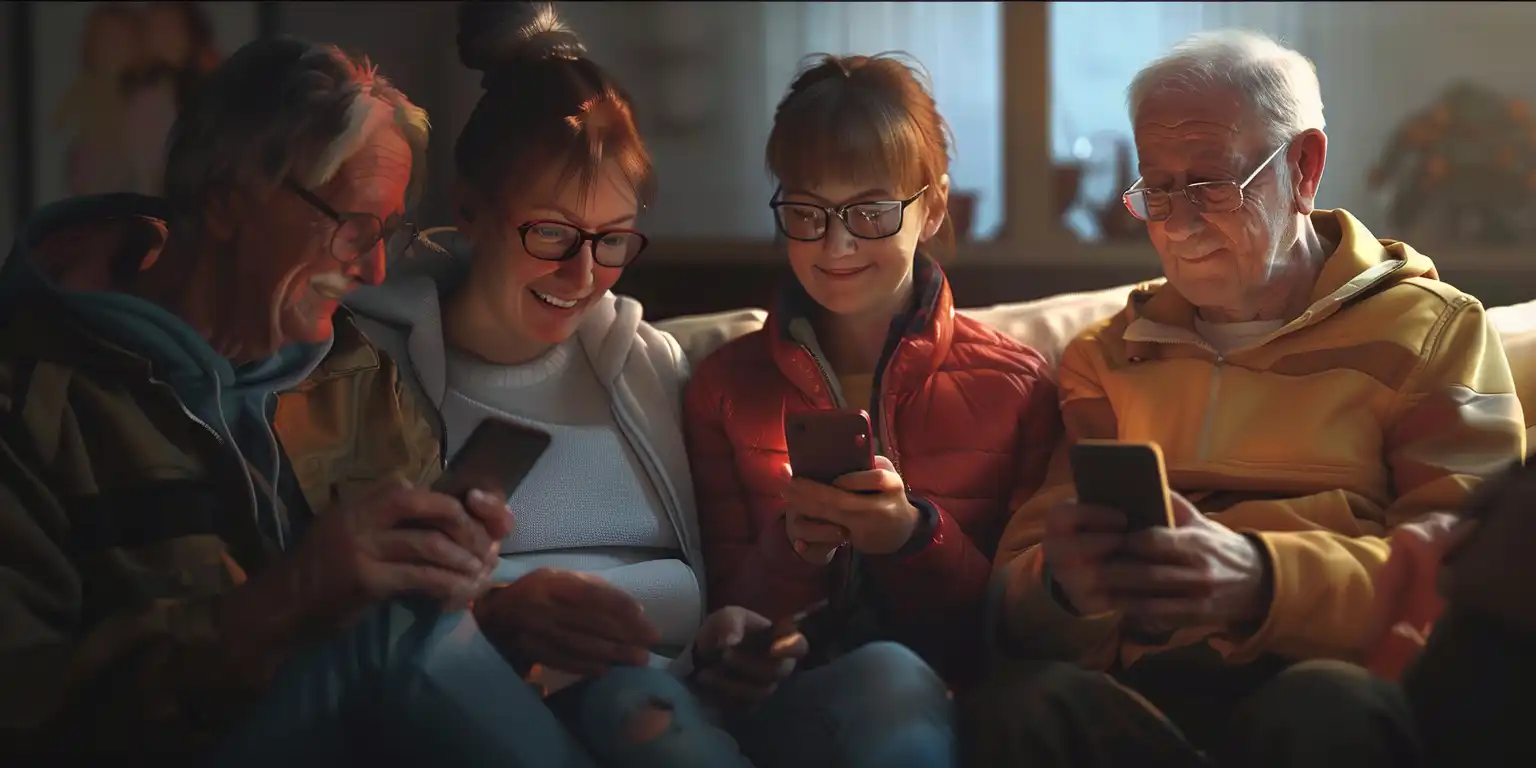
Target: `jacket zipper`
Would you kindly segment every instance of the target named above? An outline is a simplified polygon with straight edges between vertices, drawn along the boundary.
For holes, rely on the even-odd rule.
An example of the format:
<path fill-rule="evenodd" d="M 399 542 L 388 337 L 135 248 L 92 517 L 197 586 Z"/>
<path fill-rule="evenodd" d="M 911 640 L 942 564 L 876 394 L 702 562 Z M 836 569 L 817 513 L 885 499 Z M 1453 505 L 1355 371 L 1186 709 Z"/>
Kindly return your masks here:
<path fill-rule="evenodd" d="M 233 450 L 241 469 L 254 522 L 258 531 L 261 531 L 259 506 L 254 485 L 245 466 L 244 458 L 239 453 L 238 448 L 231 445 L 209 424 L 194 414 L 169 384 L 151 376 L 149 382 L 165 389 L 186 417 L 206 431 L 217 442 L 220 447 Z M 279 529 L 279 538 L 282 535 Z"/>
<path fill-rule="evenodd" d="M 664 468 L 653 458 L 654 452 L 637 437 L 639 431 L 634 426 L 624 408 L 619 405 L 618 398 L 609 397 L 613 402 L 613 411 L 621 434 L 649 474 L 647 479 L 662 499 L 679 540 L 683 542 L 684 554 L 689 560 L 689 565 L 694 568 L 702 585 L 704 566 L 701 552 L 686 525 L 685 517 L 672 489 L 662 487 L 671 483 Z"/>
<path fill-rule="evenodd" d="M 1214 427 L 1214 411 L 1220 392 L 1224 360 L 1224 356 L 1218 353 L 1214 361 L 1208 396 L 1202 419 L 1202 424 L 1197 446 L 1197 459 L 1203 462 L 1208 458 L 1211 433 Z"/>

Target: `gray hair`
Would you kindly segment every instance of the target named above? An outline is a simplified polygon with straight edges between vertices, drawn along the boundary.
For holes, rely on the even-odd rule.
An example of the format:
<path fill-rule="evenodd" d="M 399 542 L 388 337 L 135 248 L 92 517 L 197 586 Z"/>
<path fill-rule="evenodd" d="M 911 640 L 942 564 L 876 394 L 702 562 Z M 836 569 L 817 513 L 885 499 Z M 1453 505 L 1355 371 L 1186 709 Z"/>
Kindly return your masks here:
<path fill-rule="evenodd" d="M 1260 33 L 1238 30 L 1221 30 L 1193 35 L 1174 47 L 1170 52 L 1148 64 L 1135 76 L 1127 92 L 1129 113 L 1133 122 L 1146 99 L 1160 91 L 1201 92 L 1229 88 L 1238 92 L 1247 102 L 1253 114 L 1266 128 L 1274 145 L 1284 142 L 1309 129 L 1323 129 L 1325 124 L 1320 86 L 1315 67 L 1305 56 Z"/>
<path fill-rule="evenodd" d="M 366 58 L 352 58 L 336 47 L 285 38 L 255 41 L 241 48 L 217 69 L 182 110 L 170 134 L 163 192 L 182 234 L 191 234 L 201 225 L 208 199 L 236 188 L 269 191 L 289 178 L 310 189 L 333 179 L 342 165 L 364 146 L 376 111 L 386 109 L 412 149 L 413 169 L 407 199 L 414 201 L 421 190 L 430 125 L 427 114 L 384 78 Z"/>

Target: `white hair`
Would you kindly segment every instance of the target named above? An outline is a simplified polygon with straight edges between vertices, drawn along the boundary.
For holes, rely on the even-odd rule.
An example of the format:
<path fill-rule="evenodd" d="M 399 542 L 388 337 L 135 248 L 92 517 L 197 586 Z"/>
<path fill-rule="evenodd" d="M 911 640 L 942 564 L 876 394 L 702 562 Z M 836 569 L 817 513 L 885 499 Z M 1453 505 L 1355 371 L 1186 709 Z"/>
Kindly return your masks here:
<path fill-rule="evenodd" d="M 424 167 L 431 124 L 426 112 L 378 75 L 376 68 L 366 58 L 354 69 L 358 91 L 346 108 L 343 119 L 344 129 L 319 151 L 315 159 L 300 177 L 309 188 L 322 186 L 332 180 L 346 162 L 362 149 L 378 129 L 391 124 L 400 130 L 411 149 L 416 170 Z M 417 170 L 413 174 L 413 182 L 419 181 L 424 175 Z"/>
<path fill-rule="evenodd" d="M 210 198 L 233 189 L 274 189 L 288 179 L 311 189 L 326 184 L 382 127 L 397 125 L 410 147 L 414 162 L 406 201 L 414 201 L 422 186 L 430 127 L 428 115 L 381 75 L 365 57 L 354 58 L 334 47 L 285 38 L 255 40 L 238 50 L 215 71 L 179 115 L 168 142 L 163 196 L 178 215 L 177 232 L 196 233 Z"/>
<path fill-rule="evenodd" d="M 1220 30 L 1193 35 L 1142 69 L 1133 80 L 1127 91 L 1128 110 L 1133 124 L 1145 100 L 1160 92 L 1204 93 L 1214 90 L 1233 89 L 1246 100 L 1253 116 L 1263 124 L 1275 144 L 1288 141 L 1305 130 L 1325 128 L 1320 86 L 1315 66 L 1307 57 L 1260 33 L 1240 30 Z"/>

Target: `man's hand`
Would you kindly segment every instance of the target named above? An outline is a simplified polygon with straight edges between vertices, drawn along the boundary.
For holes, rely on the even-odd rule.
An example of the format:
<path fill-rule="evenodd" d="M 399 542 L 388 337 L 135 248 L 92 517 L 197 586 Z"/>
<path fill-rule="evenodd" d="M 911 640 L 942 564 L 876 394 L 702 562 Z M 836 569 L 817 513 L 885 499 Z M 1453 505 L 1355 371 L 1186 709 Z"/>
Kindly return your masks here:
<path fill-rule="evenodd" d="M 1124 545 L 1126 520 L 1123 514 L 1113 509 L 1082 504 L 1073 499 L 1053 505 L 1046 513 L 1042 549 L 1049 574 L 1068 604 L 1064 607 L 1085 616 L 1108 613 L 1113 607 L 1104 579 L 1105 563 Z"/>
<path fill-rule="evenodd" d="M 1233 627 L 1262 620 L 1267 611 L 1265 555 L 1252 540 L 1206 518 L 1178 493 L 1171 493 L 1176 528 L 1157 527 L 1130 534 L 1125 533 L 1125 517 L 1118 511 L 1065 501 L 1048 511 L 1043 553 L 1052 576 L 1075 611 L 1087 615 L 1120 611 L 1131 625 L 1154 630 L 1211 624 Z"/>
<path fill-rule="evenodd" d="M 1176 528 L 1156 527 L 1128 535 L 1119 556 L 1106 564 L 1103 578 L 1112 603 L 1133 624 L 1159 629 L 1218 624 L 1233 630 L 1263 622 L 1268 612 L 1271 588 L 1267 582 L 1268 556 L 1255 541 L 1209 519 L 1179 494 L 1170 492 Z"/>
<path fill-rule="evenodd" d="M 874 469 L 841 476 L 830 486 L 802 478 L 792 478 L 784 493 L 786 508 L 802 518 L 808 517 L 846 532 L 848 543 L 858 552 L 871 555 L 887 555 L 900 550 L 911 537 L 920 519 L 920 513 L 908 499 L 904 482 L 888 458 L 876 456 Z"/>
<path fill-rule="evenodd" d="M 649 648 L 659 640 L 659 634 L 644 615 L 642 607 L 631 596 L 594 575 L 567 570 L 537 569 L 505 587 L 493 589 L 475 605 L 474 613 L 484 635 L 506 655 L 525 664 L 542 664 L 554 669 L 585 676 L 600 675 L 613 665 L 645 666 L 649 660 Z"/>
<path fill-rule="evenodd" d="M 1445 601 L 1439 589 L 1442 562 L 1446 555 L 1470 535 L 1478 522 L 1447 513 L 1431 513 L 1415 521 L 1398 526 L 1390 536 L 1391 556 L 1375 578 L 1371 623 L 1366 646 L 1370 653 L 1368 669 L 1386 679 L 1397 679 L 1422 648 L 1433 623 L 1444 610 Z"/>
<path fill-rule="evenodd" d="M 287 598 L 302 604 L 304 618 L 335 629 L 345 625 L 367 608 L 386 599 L 409 594 L 427 595 L 450 609 L 461 608 L 486 588 L 496 562 L 500 539 L 510 532 L 512 521 L 503 498 L 481 492 L 470 493 L 467 507 L 452 497 L 414 487 L 394 477 L 351 503 L 342 504 L 320 516 L 289 559 L 272 569 L 273 584 L 282 581 Z"/>
<path fill-rule="evenodd" d="M 808 651 L 807 640 L 798 631 L 773 639 L 764 653 L 743 647 L 742 642 L 750 632 L 770 630 L 772 625 L 765 617 L 740 607 L 732 606 L 721 609 L 706 617 L 694 641 L 695 682 L 708 696 L 726 704 L 740 706 L 758 703 L 772 694 L 778 683 L 793 671 L 797 663 Z"/>

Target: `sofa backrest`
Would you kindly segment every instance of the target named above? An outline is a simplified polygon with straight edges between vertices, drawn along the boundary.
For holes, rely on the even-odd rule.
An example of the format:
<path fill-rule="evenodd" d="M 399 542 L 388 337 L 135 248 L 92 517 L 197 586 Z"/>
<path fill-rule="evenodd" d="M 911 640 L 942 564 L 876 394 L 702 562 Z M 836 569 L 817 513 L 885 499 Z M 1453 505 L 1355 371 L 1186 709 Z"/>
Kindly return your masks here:
<path fill-rule="evenodd" d="M 1134 285 L 1124 285 L 1097 291 L 1059 295 L 1033 301 L 1005 304 L 959 311 L 996 328 L 1005 334 L 1031 347 L 1055 364 L 1067 344 L 1083 329 L 1122 310 Z M 1510 360 L 1528 428 L 1536 427 L 1536 300 L 1522 304 L 1490 309 L 1487 317 L 1498 332 Z M 691 361 L 696 364 L 724 343 L 761 327 L 766 318 L 766 312 L 760 309 L 742 309 L 718 313 L 674 318 L 658 323 L 657 327 L 674 335 Z"/>

